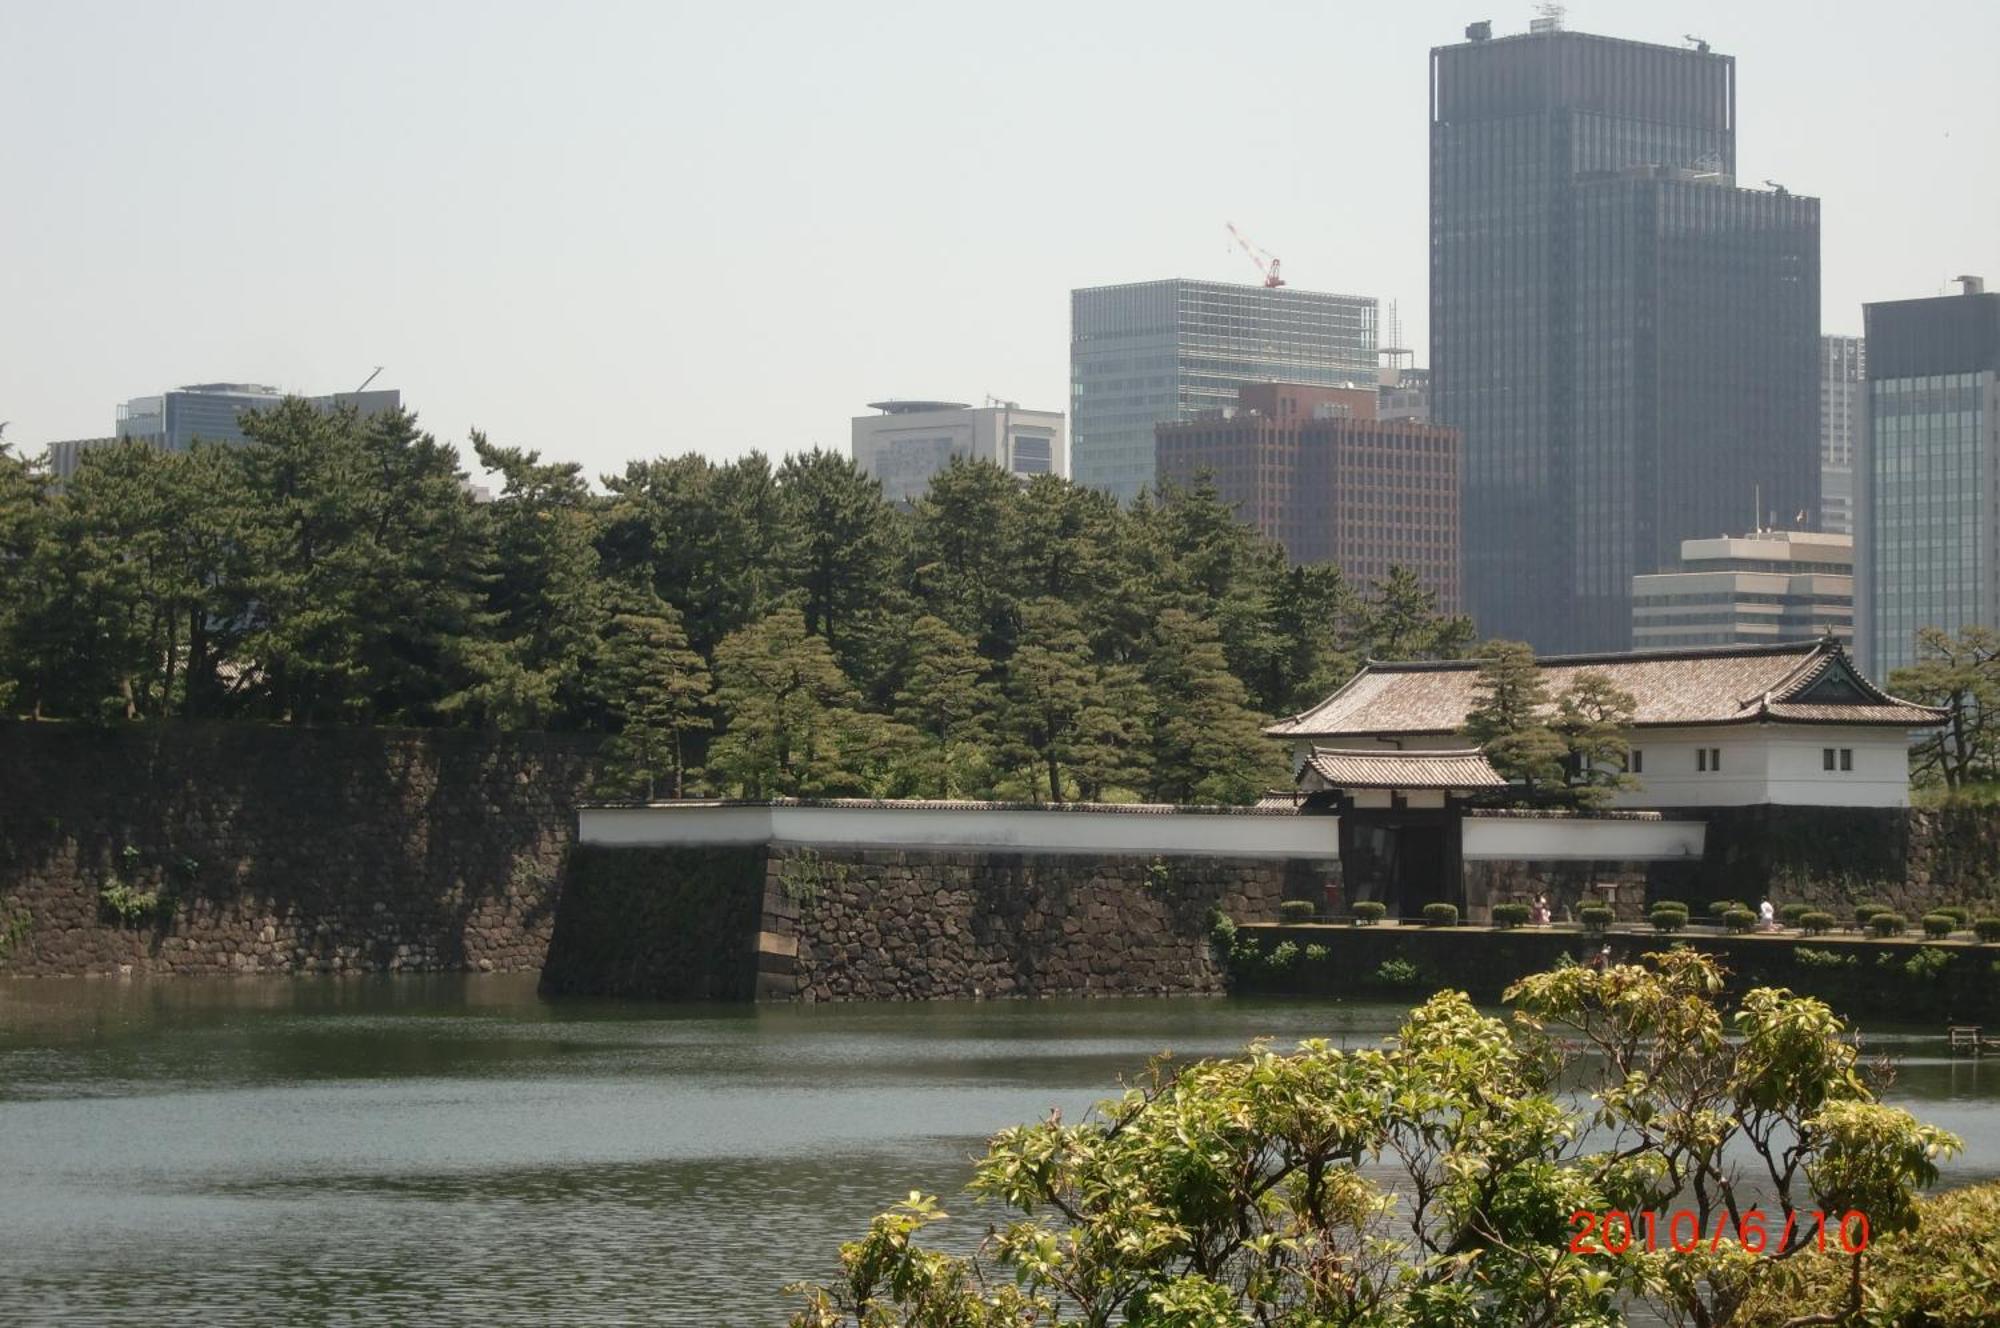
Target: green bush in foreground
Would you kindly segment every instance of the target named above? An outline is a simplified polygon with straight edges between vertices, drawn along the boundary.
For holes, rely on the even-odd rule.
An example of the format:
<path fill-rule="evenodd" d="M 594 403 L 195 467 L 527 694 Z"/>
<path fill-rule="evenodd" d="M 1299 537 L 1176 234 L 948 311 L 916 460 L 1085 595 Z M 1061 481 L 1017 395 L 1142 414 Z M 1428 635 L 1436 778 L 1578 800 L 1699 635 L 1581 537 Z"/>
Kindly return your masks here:
<path fill-rule="evenodd" d="M 1833 929 L 1837 920 L 1832 913 L 1820 910 L 1812 910 L 1800 915 L 1798 922 L 1801 931 L 1808 935 L 1822 935 Z"/>
<path fill-rule="evenodd" d="M 1526 924 L 1531 916 L 1531 910 L 1528 904 L 1516 902 L 1495 904 L 1491 911 L 1492 919 L 1495 925 L 1504 928 L 1517 928 Z"/>
<path fill-rule="evenodd" d="M 1422 914 L 1425 925 L 1441 927 L 1456 926 L 1459 915 L 1457 906 L 1442 901 L 1424 904 Z"/>
<path fill-rule="evenodd" d="M 1296 923 L 1309 922 L 1316 914 L 1316 907 L 1310 900 L 1286 900 L 1279 903 L 1280 920 L 1287 923 Z"/>
<path fill-rule="evenodd" d="M 1958 922 L 1952 916 L 1939 912 L 1925 914 L 1920 921 L 1926 936 L 1932 938 L 1946 938 L 1957 928 Z"/>
<path fill-rule="evenodd" d="M 1981 916 L 1973 922 L 1973 930 L 1981 941 L 1988 943 L 2000 942 L 2000 917 L 1992 916 Z"/>
<path fill-rule="evenodd" d="M 1379 901 L 1361 901 L 1352 905 L 1352 912 L 1358 925 L 1372 925 L 1381 921 L 1386 916 L 1386 905 Z"/>
<path fill-rule="evenodd" d="M 1163 1328 L 1433 1328 L 1462 1325 L 1608 1328 L 1641 1304 L 1673 1322 L 1726 1324 L 1743 1301 L 1781 1307 L 1819 1290 L 1811 1212 L 1867 1212 L 1873 1239 L 1923 1245 L 1915 1197 L 1958 1141 L 1875 1099 L 1847 1027 L 1820 1002 L 1771 988 L 1748 991 L 1733 1011 L 1721 1005 L 1722 971 L 1711 957 L 1680 949 L 1598 971 L 1572 965 L 1523 979 L 1507 992 L 1514 1020 L 1483 1015 L 1458 991 L 1432 996 L 1381 1046 L 1347 1051 L 1316 1039 L 1285 1053 L 1259 1042 L 1240 1058 L 1154 1065 L 1140 1084 L 1075 1124 L 1057 1118 L 1002 1131 L 976 1166 L 970 1192 L 1005 1209 L 977 1253 L 961 1256 L 923 1247 L 924 1229 L 947 1219 L 934 1199 L 915 1193 L 840 1251 L 841 1274 L 827 1285 L 801 1286 L 793 1328 L 1099 1328 L 1121 1323 Z M 1757 1187 L 1773 1248 L 1752 1259 L 1732 1249 L 1571 1254 L 1572 1211 L 1689 1208 L 1705 1231 L 1730 1216 L 1722 1178 Z M 1932 1289 L 1942 1307 L 1991 1294 L 1992 1277 L 1975 1277 L 1995 1245 L 1964 1228 L 1948 1248 L 1963 1285 Z M 1617 1140 L 1606 1152 L 1577 1151 L 1588 1130 Z M 1839 1296 L 1843 1265 L 1828 1268 L 1827 1294 Z M 1872 1266 L 1862 1263 L 1862 1292 L 1875 1294 Z"/>
<path fill-rule="evenodd" d="M 1908 926 L 1901 914 L 1885 910 L 1872 914 L 1867 920 L 1867 925 L 1874 934 L 1881 937 L 1893 937 L 1902 935 Z"/>
<path fill-rule="evenodd" d="M 1825 1254 L 1814 1249 L 1782 1262 L 1752 1289 L 1735 1321 L 1745 1328 L 1775 1328 L 1808 1315 L 1845 1316 L 1854 1324 L 1900 1328 L 1991 1328 L 2000 1298 L 2000 1182 L 1990 1182 L 1919 1199 L 1916 1204 L 1917 1226 L 1882 1236 L 1872 1243 L 1865 1259 L 1865 1308 L 1855 1294 L 1853 1260 L 1830 1248 Z"/>

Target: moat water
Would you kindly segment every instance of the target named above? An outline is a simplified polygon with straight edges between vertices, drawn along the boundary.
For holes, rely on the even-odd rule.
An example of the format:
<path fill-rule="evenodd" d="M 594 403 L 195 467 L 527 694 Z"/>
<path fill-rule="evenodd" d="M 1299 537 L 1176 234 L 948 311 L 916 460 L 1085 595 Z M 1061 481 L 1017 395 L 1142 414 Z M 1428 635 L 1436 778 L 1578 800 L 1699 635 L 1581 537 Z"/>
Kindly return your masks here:
<path fill-rule="evenodd" d="M 955 1195 L 988 1134 L 1059 1108 L 1072 1120 L 1158 1053 L 1226 1054 L 1256 1036 L 1373 1042 L 1398 1023 L 1403 1006 L 1164 1000 L 820 1007 L 688 1007 L 540 1000 L 531 977 L 485 976 L 330 980 L 0 981 L 0 1323 L 222 1324 L 426 1322 L 781 1325 L 791 1305 L 784 1283 L 829 1274 L 837 1246 L 911 1188 Z M 1874 1030 L 1869 1045 L 1902 1061 L 1893 1097 L 1969 1140 L 1948 1182 L 2000 1176 L 2000 1062 L 1948 1059 L 1940 1028 Z M 958 1239 L 976 1239 L 987 1213 L 958 1196 Z"/>

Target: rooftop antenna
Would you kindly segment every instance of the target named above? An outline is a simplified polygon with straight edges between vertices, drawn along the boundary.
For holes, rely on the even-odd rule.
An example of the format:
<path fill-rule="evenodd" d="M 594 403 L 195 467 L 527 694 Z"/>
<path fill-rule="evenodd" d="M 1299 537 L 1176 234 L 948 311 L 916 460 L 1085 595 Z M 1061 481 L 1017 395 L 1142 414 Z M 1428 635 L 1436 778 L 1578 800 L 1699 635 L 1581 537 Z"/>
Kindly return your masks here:
<path fill-rule="evenodd" d="M 1562 3 L 1547 2 L 1536 5 L 1537 17 L 1530 22 L 1530 33 L 1561 32 L 1566 14 L 1566 8 Z"/>
<path fill-rule="evenodd" d="M 372 373 L 354 390 L 354 395 L 358 395 L 366 389 L 384 370 L 384 366 L 376 366 Z"/>
<path fill-rule="evenodd" d="M 1708 53 L 1712 50 L 1710 42 L 1696 35 L 1688 34 L 1682 39 L 1700 53 Z"/>
<path fill-rule="evenodd" d="M 1763 182 L 1774 191 L 1778 196 L 1787 196 L 1790 192 L 1784 185 L 1774 180 L 1767 179 Z"/>

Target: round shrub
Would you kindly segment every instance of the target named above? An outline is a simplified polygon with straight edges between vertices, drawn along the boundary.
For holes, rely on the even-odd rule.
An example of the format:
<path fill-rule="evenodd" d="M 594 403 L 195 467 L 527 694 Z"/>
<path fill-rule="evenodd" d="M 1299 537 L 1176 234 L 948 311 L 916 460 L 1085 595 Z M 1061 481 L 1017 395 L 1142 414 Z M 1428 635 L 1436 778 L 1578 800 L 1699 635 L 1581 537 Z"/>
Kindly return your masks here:
<path fill-rule="evenodd" d="M 1307 944 L 1302 951 L 1304 960 L 1308 963 L 1316 966 L 1325 964 L 1330 959 L 1330 952 L 1325 946 L 1316 944 Z"/>
<path fill-rule="evenodd" d="M 1279 910 L 1281 921 L 1288 923 L 1301 923 L 1310 921 L 1316 913 L 1316 906 L 1309 900 L 1285 900 L 1280 903 Z"/>
<path fill-rule="evenodd" d="M 1505 928 L 1515 928 L 1526 924 L 1531 915 L 1531 907 L 1527 903 L 1511 902 L 1494 905 L 1491 911 L 1494 925 Z"/>
<path fill-rule="evenodd" d="M 1671 910 L 1677 910 L 1684 914 L 1690 912 L 1687 904 L 1679 900 L 1663 899 L 1654 901 L 1649 907 L 1650 910 L 1666 909 Z"/>
<path fill-rule="evenodd" d="M 1578 911 L 1578 917 L 1586 930 L 1600 932 L 1608 929 L 1614 919 L 1614 912 L 1611 907 L 1601 904 L 1583 905 Z"/>
<path fill-rule="evenodd" d="M 1810 910 L 1800 915 L 1798 922 L 1800 929 L 1808 935 L 1823 935 L 1834 927 L 1836 919 L 1832 913 L 1820 910 Z"/>
<path fill-rule="evenodd" d="M 1386 904 L 1379 901 L 1359 901 L 1351 907 L 1357 925 L 1374 925 L 1386 916 Z"/>
<path fill-rule="evenodd" d="M 1811 909 L 1809 905 L 1795 902 L 1782 905 L 1777 910 L 1778 917 L 1786 926 L 1797 926 L 1801 917 Z"/>
<path fill-rule="evenodd" d="M 1890 911 L 1888 906 L 1876 901 L 1863 901 L 1856 903 L 1853 907 L 1853 915 L 1858 926 L 1864 927 L 1868 925 L 1871 918 L 1877 914 Z"/>
<path fill-rule="evenodd" d="M 1756 924 L 1759 915 L 1744 907 L 1735 907 L 1722 914 L 1722 922 L 1731 933 L 1748 933 Z"/>
<path fill-rule="evenodd" d="M 1871 914 L 1867 921 L 1867 925 L 1877 936 L 1886 937 L 1901 936 L 1908 925 L 1900 914 L 1885 909 Z"/>
<path fill-rule="evenodd" d="M 1681 930 L 1687 923 L 1688 915 L 1684 906 L 1668 906 L 1663 904 L 1654 906 L 1649 915 L 1649 920 L 1654 929 L 1663 933 L 1672 933 Z"/>
<path fill-rule="evenodd" d="M 1423 918 L 1426 926 L 1455 926 L 1458 921 L 1458 908 L 1453 904 L 1441 902 L 1433 902 L 1423 906 Z"/>
<path fill-rule="evenodd" d="M 1931 938 L 1947 938 L 1957 927 L 1957 920 L 1950 915 L 1940 912 L 1934 912 L 1923 915 L 1921 922 L 1925 935 Z"/>
<path fill-rule="evenodd" d="M 1955 928 L 1963 928 L 1967 926 L 1973 917 L 1972 911 L 1963 906 L 1955 905 L 1948 905 L 1932 909 L 1931 913 L 1947 916 L 1954 920 Z"/>
<path fill-rule="evenodd" d="M 1975 933 L 1982 942 L 1991 943 L 2000 942 L 2000 916 L 1982 916 L 1974 920 L 1972 926 Z"/>
<path fill-rule="evenodd" d="M 1708 912 L 1713 920 L 1722 921 L 1729 912 L 1747 908 L 1742 902 L 1733 900 L 1717 900 L 1709 903 Z"/>

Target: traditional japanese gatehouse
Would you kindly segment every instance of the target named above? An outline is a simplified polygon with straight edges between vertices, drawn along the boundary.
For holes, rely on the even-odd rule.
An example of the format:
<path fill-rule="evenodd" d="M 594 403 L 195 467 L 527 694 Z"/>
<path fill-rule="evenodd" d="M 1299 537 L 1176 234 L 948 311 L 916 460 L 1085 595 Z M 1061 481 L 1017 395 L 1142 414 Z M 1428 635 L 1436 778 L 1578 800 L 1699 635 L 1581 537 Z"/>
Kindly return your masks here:
<path fill-rule="evenodd" d="M 1419 914 L 1425 902 L 1459 902 L 1463 868 L 1462 801 L 1470 795 L 1502 789 L 1507 784 L 1477 748 L 1421 750 L 1325 748 L 1311 745 L 1298 760 L 1294 776 L 1305 801 L 1301 812 L 1338 814 L 1343 906 L 1364 898 L 1385 902 L 1398 916 Z"/>
<path fill-rule="evenodd" d="M 1862 675 L 1837 641 L 1822 641 L 1545 658 L 1537 662 L 1552 702 L 1582 674 L 1599 673 L 1635 700 L 1629 767 L 1636 786 L 1615 795 L 1614 806 L 1625 808 L 1721 807 L 1758 805 L 1896 807 L 1908 805 L 1910 734 L 1944 723 L 1944 712 L 1891 696 Z M 1464 722 L 1478 701 L 1479 660 L 1370 663 L 1319 705 L 1266 728 L 1266 735 L 1289 743 L 1300 776 L 1321 748 L 1338 748 L 1340 776 L 1362 774 L 1351 762 L 1357 753 L 1389 751 L 1453 763 L 1465 760 Z"/>

